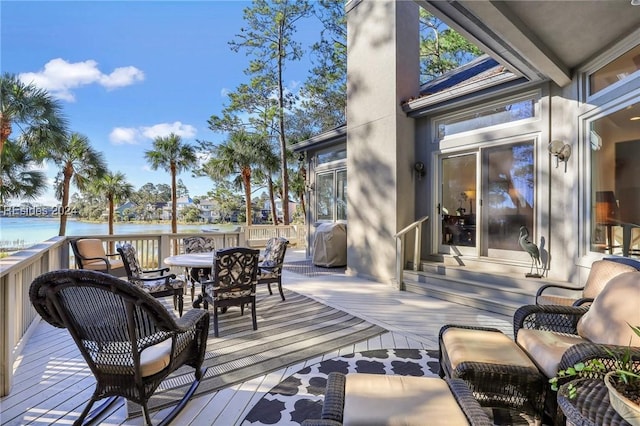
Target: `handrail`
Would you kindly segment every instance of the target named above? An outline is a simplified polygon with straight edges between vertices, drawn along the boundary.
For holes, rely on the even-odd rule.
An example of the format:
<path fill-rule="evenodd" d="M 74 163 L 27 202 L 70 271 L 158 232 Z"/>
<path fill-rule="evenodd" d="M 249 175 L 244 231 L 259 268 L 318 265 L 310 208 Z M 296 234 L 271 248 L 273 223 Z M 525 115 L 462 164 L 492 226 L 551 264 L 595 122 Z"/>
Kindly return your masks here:
<path fill-rule="evenodd" d="M 423 216 L 423 217 L 415 221 L 398 232 L 393 236 L 396 240 L 396 282 L 399 290 L 403 290 L 404 285 L 403 281 L 403 277 L 405 253 L 405 245 L 404 245 L 406 234 L 412 230 L 415 230 L 415 239 L 413 261 L 413 270 L 418 271 L 421 255 L 421 246 L 422 224 L 428 220 L 430 216 Z"/>
<path fill-rule="evenodd" d="M 407 226 L 400 231 L 394 235 L 394 238 L 397 238 L 402 235 L 405 234 L 412 229 L 416 227 L 425 221 L 429 219 L 429 216 L 423 216 L 423 217 L 419 219 L 411 224 Z"/>

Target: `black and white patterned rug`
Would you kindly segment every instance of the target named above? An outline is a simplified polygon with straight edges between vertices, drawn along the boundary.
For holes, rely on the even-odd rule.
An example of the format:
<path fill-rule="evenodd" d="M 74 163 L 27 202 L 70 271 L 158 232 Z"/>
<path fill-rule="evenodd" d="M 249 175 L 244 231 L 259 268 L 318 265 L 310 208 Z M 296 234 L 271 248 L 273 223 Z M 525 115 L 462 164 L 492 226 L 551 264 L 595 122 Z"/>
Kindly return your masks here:
<path fill-rule="evenodd" d="M 439 369 L 438 350 L 399 349 L 382 349 L 355 353 L 323 361 L 305 368 L 290 376 L 269 391 L 252 409 L 247 415 L 241 424 L 245 426 L 276 425 L 280 426 L 299 425 L 306 419 L 320 419 L 322 404 L 327 379 L 329 372 L 389 374 L 412 376 L 437 376 Z"/>

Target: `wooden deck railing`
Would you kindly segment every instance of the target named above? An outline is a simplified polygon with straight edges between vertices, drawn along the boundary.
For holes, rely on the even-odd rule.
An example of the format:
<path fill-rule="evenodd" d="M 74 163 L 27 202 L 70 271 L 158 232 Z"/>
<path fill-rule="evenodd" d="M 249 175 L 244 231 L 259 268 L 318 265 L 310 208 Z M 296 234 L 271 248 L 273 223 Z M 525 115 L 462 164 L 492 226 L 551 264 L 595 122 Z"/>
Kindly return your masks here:
<path fill-rule="evenodd" d="M 14 364 L 20 355 L 24 344 L 39 321 L 39 317 L 31 305 L 28 292 L 30 284 L 38 275 L 53 270 L 75 268 L 75 262 L 68 243 L 71 238 L 81 238 L 82 236 L 54 237 L 42 243 L 16 253 L 0 260 L 0 396 L 6 396 L 11 388 Z M 116 244 L 128 242 L 135 246 L 142 266 L 149 269 L 161 267 L 164 258 L 173 254 L 183 252 L 182 238 L 203 234 L 202 233 L 154 234 L 93 235 L 87 237 L 102 239 L 107 253 L 114 253 Z M 248 245 L 243 232 L 231 232 L 229 233 L 206 233 L 207 237 L 216 239 L 216 248 Z"/>
<path fill-rule="evenodd" d="M 249 247 L 264 247 L 268 239 L 274 237 L 283 237 L 289 240 L 289 246 L 300 246 L 306 244 L 306 227 L 302 225 L 253 225 L 244 227 L 245 238 Z"/>

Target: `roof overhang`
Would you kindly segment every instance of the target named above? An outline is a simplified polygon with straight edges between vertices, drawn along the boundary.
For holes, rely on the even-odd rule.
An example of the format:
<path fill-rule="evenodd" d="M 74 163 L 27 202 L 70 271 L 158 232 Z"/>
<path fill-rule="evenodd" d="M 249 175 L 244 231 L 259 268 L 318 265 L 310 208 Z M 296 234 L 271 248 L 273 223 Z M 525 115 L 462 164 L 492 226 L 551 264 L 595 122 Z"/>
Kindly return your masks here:
<path fill-rule="evenodd" d="M 629 0 L 522 0 L 514 1 L 470 0 L 414 0 L 420 5 L 460 33 L 513 72 L 532 81 L 552 80 L 561 88 L 571 82 L 575 69 L 615 42 L 622 39 L 640 26 L 640 6 L 633 6 Z"/>
<path fill-rule="evenodd" d="M 304 152 L 312 150 L 318 150 L 344 142 L 346 142 L 347 134 L 347 125 L 345 124 L 320 134 L 308 139 L 292 145 L 291 148 L 294 152 Z"/>

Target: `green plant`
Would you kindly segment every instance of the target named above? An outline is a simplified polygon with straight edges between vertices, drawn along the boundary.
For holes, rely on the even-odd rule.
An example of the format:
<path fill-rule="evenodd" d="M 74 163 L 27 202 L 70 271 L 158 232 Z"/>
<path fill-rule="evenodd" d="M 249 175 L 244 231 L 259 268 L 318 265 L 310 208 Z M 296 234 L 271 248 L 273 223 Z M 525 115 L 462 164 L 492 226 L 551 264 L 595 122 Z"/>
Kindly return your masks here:
<path fill-rule="evenodd" d="M 557 375 L 549 380 L 552 390 L 557 391 L 559 386 L 559 380 L 571 377 L 587 377 L 597 375 L 603 375 L 609 371 L 615 371 L 616 375 L 621 383 L 625 386 L 640 385 L 640 375 L 634 371 L 634 362 L 629 345 L 626 350 L 621 353 L 617 353 L 607 349 L 608 354 L 613 360 L 613 369 L 607 368 L 601 359 L 591 359 L 584 362 L 577 363 L 567 369 L 558 371 Z M 570 399 L 574 399 L 578 392 L 570 381 L 567 386 L 568 396 Z M 640 338 L 640 326 L 633 326 L 629 324 L 636 335 Z"/>

